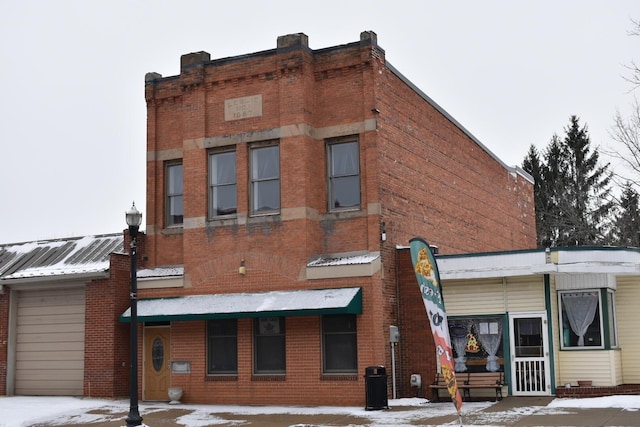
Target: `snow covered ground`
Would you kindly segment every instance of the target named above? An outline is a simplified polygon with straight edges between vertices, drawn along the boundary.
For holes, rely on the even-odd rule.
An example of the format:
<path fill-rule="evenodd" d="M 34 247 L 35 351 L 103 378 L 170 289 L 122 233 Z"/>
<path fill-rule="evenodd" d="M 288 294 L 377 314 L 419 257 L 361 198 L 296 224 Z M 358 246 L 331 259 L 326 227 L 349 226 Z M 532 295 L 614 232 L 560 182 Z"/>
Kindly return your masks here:
<path fill-rule="evenodd" d="M 427 411 L 429 418 L 444 417 L 456 415 L 452 403 L 440 403 L 428 402 L 422 398 L 389 400 L 390 411 L 367 411 L 358 407 L 288 407 L 266 406 L 198 405 L 140 404 L 140 412 L 143 417 L 151 418 L 151 413 L 183 408 L 173 421 L 175 426 L 204 427 L 228 423 L 228 420 L 215 414 L 235 414 L 241 416 L 270 415 L 288 414 L 293 415 L 322 415 L 327 414 L 351 416 L 367 420 L 369 426 L 408 426 L 417 420 L 424 419 Z M 128 401 L 64 397 L 18 397 L 0 397 L 0 427 L 26 427 L 41 423 L 47 423 L 52 426 L 70 424 L 92 424 L 111 423 L 120 419 L 124 421 L 122 414 L 128 414 Z M 535 413 L 544 415 L 560 414 L 573 408 L 617 408 L 637 412 L 640 421 L 640 396 L 610 396 L 612 397 L 573 399 L 555 399 L 547 406 L 518 407 L 508 411 L 482 411 L 493 406 L 495 402 L 472 402 L 463 404 L 463 419 L 473 417 L 472 425 L 505 425 L 517 418 Z M 309 424 L 293 424 L 298 427 L 304 426 Z M 460 425 L 454 421 L 449 425 Z"/>

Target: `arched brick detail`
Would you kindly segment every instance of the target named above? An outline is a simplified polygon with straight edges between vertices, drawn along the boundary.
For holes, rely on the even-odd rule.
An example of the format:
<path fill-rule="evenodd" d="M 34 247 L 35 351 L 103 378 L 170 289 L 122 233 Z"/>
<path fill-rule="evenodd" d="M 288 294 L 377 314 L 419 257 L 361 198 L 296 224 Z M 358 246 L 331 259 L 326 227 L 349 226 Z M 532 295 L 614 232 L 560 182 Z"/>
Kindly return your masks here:
<path fill-rule="evenodd" d="M 246 276 L 249 279 L 260 277 L 264 278 L 269 277 L 279 278 L 275 281 L 279 286 L 272 287 L 280 289 L 287 283 L 298 283 L 304 276 L 301 271 L 305 266 L 301 263 L 277 254 L 262 252 L 237 252 L 214 258 L 190 271 L 185 271 L 194 285 L 212 284 L 230 277 L 237 277 L 241 261 L 245 260 Z M 264 290 L 270 286 L 265 284 Z"/>

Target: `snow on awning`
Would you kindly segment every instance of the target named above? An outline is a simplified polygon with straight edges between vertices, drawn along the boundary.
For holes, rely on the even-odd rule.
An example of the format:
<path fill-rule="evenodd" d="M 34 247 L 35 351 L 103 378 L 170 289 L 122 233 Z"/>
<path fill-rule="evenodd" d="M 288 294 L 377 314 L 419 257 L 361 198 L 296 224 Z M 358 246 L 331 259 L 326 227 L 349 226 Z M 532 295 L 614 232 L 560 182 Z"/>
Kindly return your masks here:
<path fill-rule="evenodd" d="M 137 306 L 137 317 L 139 322 L 167 321 L 176 320 L 198 320 L 224 318 L 241 318 L 337 314 L 362 314 L 362 293 L 361 288 L 335 288 L 331 289 L 301 290 L 295 291 L 278 291 L 255 293 L 215 294 L 207 295 L 193 295 L 180 297 L 139 300 Z M 120 317 L 120 322 L 130 322 L 130 307 Z"/>

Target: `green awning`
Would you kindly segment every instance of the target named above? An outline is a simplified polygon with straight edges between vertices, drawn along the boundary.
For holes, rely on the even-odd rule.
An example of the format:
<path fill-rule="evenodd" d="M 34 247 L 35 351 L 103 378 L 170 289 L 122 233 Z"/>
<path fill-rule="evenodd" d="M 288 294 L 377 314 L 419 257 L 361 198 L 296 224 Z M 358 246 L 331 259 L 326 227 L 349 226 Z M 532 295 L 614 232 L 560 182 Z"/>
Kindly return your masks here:
<path fill-rule="evenodd" d="M 342 288 L 251 293 L 215 294 L 152 299 L 142 299 L 137 302 L 137 316 L 138 322 L 145 322 L 197 320 L 229 318 L 243 318 L 289 316 L 340 314 L 362 314 L 362 291 L 360 287 L 355 288 Z M 130 308 L 120 316 L 120 322 L 130 322 Z"/>

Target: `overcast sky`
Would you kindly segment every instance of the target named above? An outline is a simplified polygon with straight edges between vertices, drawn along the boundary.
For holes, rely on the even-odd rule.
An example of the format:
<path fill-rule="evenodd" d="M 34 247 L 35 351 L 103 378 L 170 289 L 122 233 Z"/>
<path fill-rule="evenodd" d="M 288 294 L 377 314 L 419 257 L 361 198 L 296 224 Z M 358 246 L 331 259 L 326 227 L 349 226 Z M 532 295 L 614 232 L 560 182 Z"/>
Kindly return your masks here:
<path fill-rule="evenodd" d="M 146 108 L 144 100 L 144 74 L 153 70 L 165 76 L 178 75 L 180 54 L 205 50 L 215 59 L 276 48 L 277 36 L 301 32 L 308 35 L 311 50 L 358 41 L 361 31 L 375 31 L 388 61 L 457 120 L 508 165 L 520 165 L 531 143 L 544 149 L 554 133 L 562 135 L 571 115 L 579 116 L 582 124 L 588 125 L 593 146 L 611 147 L 609 134 L 616 111 L 629 112 L 632 96 L 630 84 L 624 81 L 625 67 L 633 60 L 640 63 L 640 37 L 630 37 L 631 19 L 640 19 L 639 0 L 565 1 L 378 1 L 203 1 L 99 1 L 4 1 L 0 18 L 0 110 L 0 198 L 0 243 L 119 232 L 126 227 L 124 213 L 134 200 L 144 215 L 146 208 Z"/>

